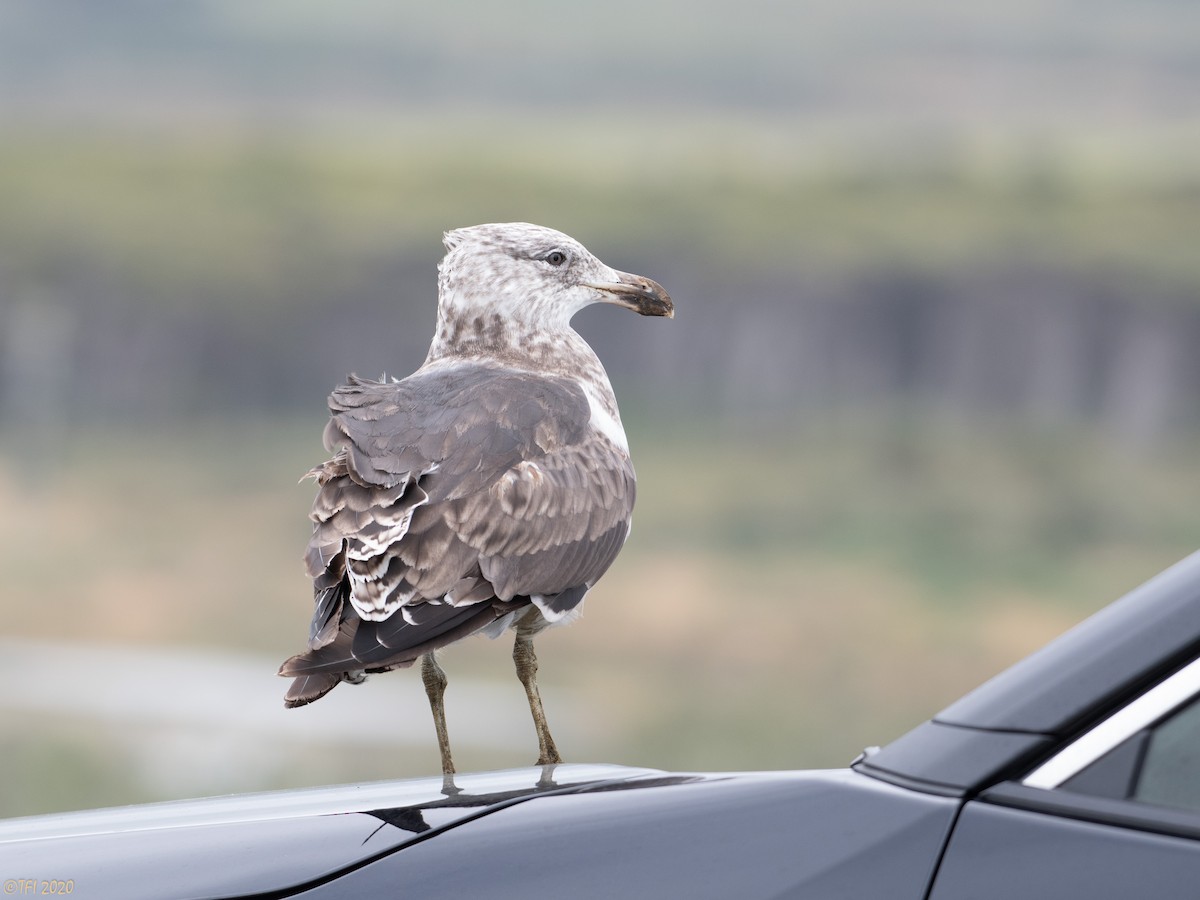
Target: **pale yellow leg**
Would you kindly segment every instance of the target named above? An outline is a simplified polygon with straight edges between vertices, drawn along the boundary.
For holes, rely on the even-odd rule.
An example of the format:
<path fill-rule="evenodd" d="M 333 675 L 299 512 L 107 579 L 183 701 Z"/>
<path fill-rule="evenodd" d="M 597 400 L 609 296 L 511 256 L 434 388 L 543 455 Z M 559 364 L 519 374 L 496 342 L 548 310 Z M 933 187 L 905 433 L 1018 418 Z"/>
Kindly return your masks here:
<path fill-rule="evenodd" d="M 445 717 L 444 696 L 447 680 L 445 673 L 438 663 L 432 651 L 422 657 L 422 678 L 429 701 L 434 721 L 441 758 L 443 776 L 453 776 L 455 770 L 452 760 Z"/>
<path fill-rule="evenodd" d="M 531 636 L 524 636 L 518 633 L 514 645 L 513 657 L 518 677 L 525 689 L 538 737 L 539 753 L 538 765 L 550 765 L 562 763 L 562 759 L 548 728 L 541 698 L 536 682 L 537 664 Z"/>

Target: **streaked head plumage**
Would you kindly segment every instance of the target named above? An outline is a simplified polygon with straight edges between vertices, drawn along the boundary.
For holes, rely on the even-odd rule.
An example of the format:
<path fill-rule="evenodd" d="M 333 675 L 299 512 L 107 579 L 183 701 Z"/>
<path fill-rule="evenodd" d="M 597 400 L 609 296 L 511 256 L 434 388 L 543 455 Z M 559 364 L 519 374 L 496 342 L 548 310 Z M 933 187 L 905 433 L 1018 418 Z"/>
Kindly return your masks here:
<path fill-rule="evenodd" d="M 609 302 L 627 306 L 647 315 L 673 315 L 673 306 L 665 290 L 650 280 L 620 272 L 603 263 L 574 238 L 551 228 L 521 222 L 486 224 L 456 229 L 445 233 L 446 255 L 439 266 L 439 317 L 497 316 L 519 329 L 564 330 L 575 313 L 594 302 Z"/>

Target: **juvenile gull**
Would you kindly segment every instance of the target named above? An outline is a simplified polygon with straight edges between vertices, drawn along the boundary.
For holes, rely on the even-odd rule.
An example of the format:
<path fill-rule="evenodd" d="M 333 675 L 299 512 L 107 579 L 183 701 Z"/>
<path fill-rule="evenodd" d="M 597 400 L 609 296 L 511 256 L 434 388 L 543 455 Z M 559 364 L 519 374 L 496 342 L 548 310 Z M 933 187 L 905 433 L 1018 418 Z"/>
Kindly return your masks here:
<path fill-rule="evenodd" d="M 307 473 L 319 484 L 311 515 L 315 527 L 304 559 L 314 584 L 315 609 L 306 651 L 284 662 L 278 674 L 295 678 L 284 699 L 288 708 L 311 703 L 344 681 L 359 684 L 367 674 L 410 666 L 420 657 L 445 775 L 454 773 L 442 702 L 447 679 L 436 658 L 436 650 L 479 631 L 495 638 L 510 627 L 515 633 L 513 657 L 537 729 L 540 765 L 562 762 L 546 723 L 537 685 L 533 636 L 546 627 L 575 619 L 586 594 L 613 562 L 629 533 L 636 480 L 612 387 L 596 354 L 570 326 L 572 315 L 594 302 L 613 303 L 647 316 L 673 316 L 672 300 L 657 282 L 611 269 L 569 236 L 544 227 L 511 222 L 458 229 L 445 234 L 446 255 L 439 266 L 437 326 L 427 358 L 417 371 L 399 382 L 369 381 L 352 376 L 331 395 L 324 443 L 332 458 Z"/>

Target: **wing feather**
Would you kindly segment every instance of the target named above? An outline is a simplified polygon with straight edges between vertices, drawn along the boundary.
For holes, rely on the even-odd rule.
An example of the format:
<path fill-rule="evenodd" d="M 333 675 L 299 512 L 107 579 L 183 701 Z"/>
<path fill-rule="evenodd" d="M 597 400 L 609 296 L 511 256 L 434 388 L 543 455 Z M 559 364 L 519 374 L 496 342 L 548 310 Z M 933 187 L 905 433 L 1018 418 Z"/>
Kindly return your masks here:
<path fill-rule="evenodd" d="M 397 383 L 374 382 L 352 377 L 330 397 L 331 418 L 323 436 L 332 458 L 310 472 L 319 484 L 311 515 L 315 527 L 305 559 L 317 594 L 309 651 L 286 662 L 282 673 L 310 679 L 315 673 L 350 672 L 407 665 L 420 654 L 487 626 L 537 597 L 553 613 L 575 605 L 615 559 L 626 534 L 635 496 L 634 475 L 627 453 L 590 427 L 590 405 L 582 389 L 570 379 L 502 369 L 482 364 L 421 371 Z M 328 688 L 323 680 L 297 686 L 298 698 Z"/>

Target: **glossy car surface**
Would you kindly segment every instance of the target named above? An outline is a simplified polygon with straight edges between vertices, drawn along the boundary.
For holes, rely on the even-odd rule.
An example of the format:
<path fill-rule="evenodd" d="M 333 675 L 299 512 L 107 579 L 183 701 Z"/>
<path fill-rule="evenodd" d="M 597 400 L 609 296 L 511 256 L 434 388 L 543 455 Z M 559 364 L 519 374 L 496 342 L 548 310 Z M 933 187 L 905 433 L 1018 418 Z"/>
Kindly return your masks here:
<path fill-rule="evenodd" d="M 443 897 L 933 898 L 1200 897 L 1200 557 L 1199 553 L 1180 563 L 884 748 L 867 752 L 847 770 L 688 774 L 608 766 L 562 766 L 442 778 L 251 795 L 9 820 L 0 824 L 0 877 L 7 895 L 42 893 L 42 883 L 79 896 L 132 898 Z"/>

